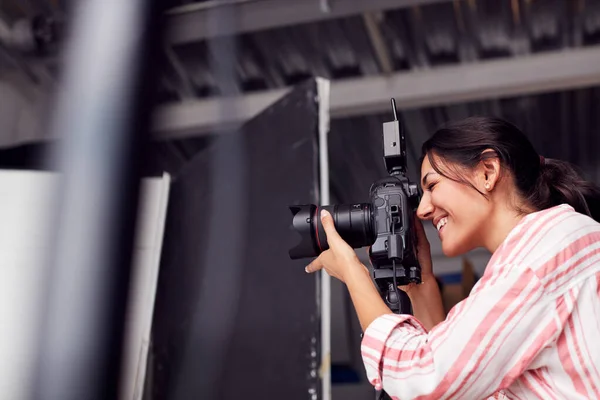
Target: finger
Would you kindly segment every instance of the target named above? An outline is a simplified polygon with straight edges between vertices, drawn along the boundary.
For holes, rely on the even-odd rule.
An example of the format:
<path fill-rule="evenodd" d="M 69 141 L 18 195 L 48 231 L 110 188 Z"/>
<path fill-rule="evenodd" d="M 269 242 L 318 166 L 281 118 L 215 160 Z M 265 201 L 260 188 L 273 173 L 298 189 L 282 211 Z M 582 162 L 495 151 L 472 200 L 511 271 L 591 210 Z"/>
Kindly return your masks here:
<path fill-rule="evenodd" d="M 370 246 L 366 248 L 366 252 L 368 260 L 369 260 L 369 264 L 372 266 L 373 265 L 371 260 L 371 256 L 370 249 L 371 251 L 371 246 Z"/>
<path fill-rule="evenodd" d="M 417 217 L 415 216 L 414 220 L 414 224 L 417 236 L 417 239 L 420 245 L 428 244 L 428 240 L 421 220 Z"/>
<path fill-rule="evenodd" d="M 342 240 L 337 231 L 332 217 L 330 213 L 326 210 L 324 208 L 321 212 L 321 221 L 322 225 L 327 237 L 328 244 L 334 243 L 337 241 Z"/>
<path fill-rule="evenodd" d="M 307 266 L 305 267 L 305 271 L 308 273 L 312 273 L 320 270 L 323 268 L 323 264 L 320 256 L 314 260 Z"/>

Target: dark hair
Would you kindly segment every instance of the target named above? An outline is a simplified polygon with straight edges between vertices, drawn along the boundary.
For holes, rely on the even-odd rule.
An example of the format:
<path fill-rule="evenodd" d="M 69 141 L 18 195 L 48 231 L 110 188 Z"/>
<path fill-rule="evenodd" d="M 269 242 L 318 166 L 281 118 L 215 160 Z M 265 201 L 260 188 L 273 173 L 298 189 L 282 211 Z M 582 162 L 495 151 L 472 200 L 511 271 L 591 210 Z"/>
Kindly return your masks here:
<path fill-rule="evenodd" d="M 460 168 L 475 168 L 482 160 L 497 157 L 502 167 L 511 173 L 518 191 L 527 204 L 537 210 L 541 210 L 565 203 L 569 204 L 577 211 L 600 221 L 600 190 L 598 186 L 583 179 L 579 171 L 568 162 L 540 157 L 524 133 L 512 124 L 499 118 L 481 117 L 473 117 L 451 123 L 439 129 L 422 145 L 422 159 L 427 156 L 434 170 L 447 178 L 469 185 L 479 191 L 460 173 Z M 444 162 L 448 161 L 448 169 L 442 170 L 434 155 Z M 449 169 L 454 171 L 449 175 Z M 490 149 L 494 151 L 484 151 Z"/>

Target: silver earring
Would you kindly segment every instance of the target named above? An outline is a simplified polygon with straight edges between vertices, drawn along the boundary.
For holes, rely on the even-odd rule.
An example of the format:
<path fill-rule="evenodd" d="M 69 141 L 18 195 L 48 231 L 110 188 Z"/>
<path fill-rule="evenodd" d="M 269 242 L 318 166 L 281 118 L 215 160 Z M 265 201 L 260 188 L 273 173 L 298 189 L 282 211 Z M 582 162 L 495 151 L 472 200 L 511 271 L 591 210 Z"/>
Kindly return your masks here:
<path fill-rule="evenodd" d="M 490 185 L 491 184 L 487 183 L 486 182 L 485 187 L 488 191 L 490 189 Z"/>

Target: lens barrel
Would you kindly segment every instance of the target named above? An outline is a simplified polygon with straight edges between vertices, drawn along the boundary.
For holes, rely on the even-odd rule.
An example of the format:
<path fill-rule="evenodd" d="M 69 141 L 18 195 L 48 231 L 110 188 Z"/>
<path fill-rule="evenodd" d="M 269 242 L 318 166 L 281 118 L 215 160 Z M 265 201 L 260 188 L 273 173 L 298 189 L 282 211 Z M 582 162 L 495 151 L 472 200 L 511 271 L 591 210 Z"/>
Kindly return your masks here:
<path fill-rule="evenodd" d="M 333 218 L 336 229 L 339 234 L 351 247 L 356 248 L 372 245 L 376 238 L 372 206 L 370 203 L 331 205 L 319 207 L 313 204 L 307 205 L 289 206 L 293 216 L 293 227 L 301 235 L 301 242 L 289 251 L 290 258 L 295 259 L 313 257 L 317 256 L 329 248 L 326 235 L 321 222 L 320 216 L 321 208 L 329 211 Z"/>

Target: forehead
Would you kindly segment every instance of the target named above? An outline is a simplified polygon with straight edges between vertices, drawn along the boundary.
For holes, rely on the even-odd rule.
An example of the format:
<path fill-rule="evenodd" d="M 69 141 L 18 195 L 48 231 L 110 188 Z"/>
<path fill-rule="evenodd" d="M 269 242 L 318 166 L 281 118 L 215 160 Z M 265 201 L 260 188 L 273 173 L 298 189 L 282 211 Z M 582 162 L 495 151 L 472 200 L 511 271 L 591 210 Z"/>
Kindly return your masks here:
<path fill-rule="evenodd" d="M 435 172 L 429 160 L 429 156 L 425 156 L 422 162 L 421 167 L 421 175 L 423 176 L 429 172 Z"/>

